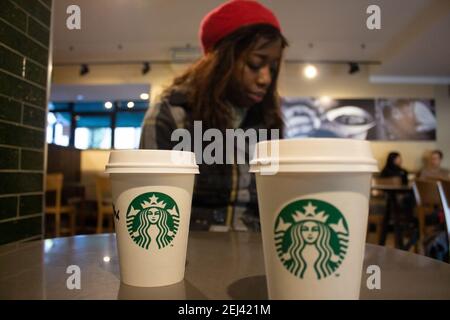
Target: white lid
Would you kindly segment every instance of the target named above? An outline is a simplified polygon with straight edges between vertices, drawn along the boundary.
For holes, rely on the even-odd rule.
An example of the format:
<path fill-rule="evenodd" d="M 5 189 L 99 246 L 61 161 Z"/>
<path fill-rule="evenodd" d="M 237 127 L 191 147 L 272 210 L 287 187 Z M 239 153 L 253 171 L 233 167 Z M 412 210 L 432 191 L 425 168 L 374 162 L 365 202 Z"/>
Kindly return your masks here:
<path fill-rule="evenodd" d="M 199 172 L 195 159 L 195 155 L 193 152 L 169 150 L 117 150 L 110 153 L 108 164 L 106 166 L 106 173 L 169 173 L 192 174 L 198 174 Z"/>
<path fill-rule="evenodd" d="M 361 140 L 334 138 L 306 138 L 302 139 L 289 139 L 264 141 L 260 142 L 256 145 L 254 158 L 250 163 L 250 172 L 265 174 L 273 174 L 279 172 L 378 172 L 377 162 L 374 158 L 368 141 Z"/>

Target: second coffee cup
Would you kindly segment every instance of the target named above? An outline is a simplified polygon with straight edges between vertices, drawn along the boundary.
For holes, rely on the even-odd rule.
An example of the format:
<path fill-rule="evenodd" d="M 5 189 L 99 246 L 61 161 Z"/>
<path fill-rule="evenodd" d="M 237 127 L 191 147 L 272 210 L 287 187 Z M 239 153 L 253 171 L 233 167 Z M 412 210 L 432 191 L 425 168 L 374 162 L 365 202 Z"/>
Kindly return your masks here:
<path fill-rule="evenodd" d="M 376 161 L 372 155 L 369 142 L 345 139 L 292 139 L 286 140 L 265 141 L 257 144 L 255 156 L 251 163 L 251 171 L 256 174 L 256 179 L 265 264 L 269 295 L 271 299 L 359 299 L 368 215 L 368 208 L 371 174 L 378 170 Z"/>

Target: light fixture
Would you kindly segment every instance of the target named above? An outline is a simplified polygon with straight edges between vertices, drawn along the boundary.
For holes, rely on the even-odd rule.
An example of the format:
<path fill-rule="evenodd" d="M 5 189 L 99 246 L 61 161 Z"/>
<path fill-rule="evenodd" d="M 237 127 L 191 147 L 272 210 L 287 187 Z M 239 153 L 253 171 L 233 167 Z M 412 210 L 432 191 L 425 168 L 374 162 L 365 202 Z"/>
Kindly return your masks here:
<path fill-rule="evenodd" d="M 313 65 L 310 64 L 306 66 L 305 67 L 303 71 L 305 77 L 309 79 L 312 79 L 316 77 L 317 75 L 317 68 Z"/>
<path fill-rule="evenodd" d="M 90 69 L 89 71 L 89 68 L 87 64 L 82 64 L 80 68 L 80 76 L 83 76 L 89 73 Z"/>
<path fill-rule="evenodd" d="M 131 101 L 127 103 L 127 107 L 130 109 L 134 107 L 135 103 L 134 105 L 134 102 L 131 102 Z"/>
<path fill-rule="evenodd" d="M 112 102 L 108 101 L 104 104 L 104 107 L 107 109 L 111 109 L 113 106 Z"/>
<path fill-rule="evenodd" d="M 103 261 L 107 263 L 110 262 L 110 257 L 108 256 L 104 256 L 103 259 Z"/>
<path fill-rule="evenodd" d="M 332 102 L 332 99 L 328 96 L 321 96 L 318 101 L 321 106 L 327 107 L 331 106 Z"/>
<path fill-rule="evenodd" d="M 141 93 L 140 95 L 140 99 L 144 100 L 148 100 L 149 98 L 149 94 L 145 93 Z"/>
<path fill-rule="evenodd" d="M 81 94 L 79 94 L 76 96 L 76 100 L 78 101 L 82 101 L 84 98 L 85 97 Z"/>
<path fill-rule="evenodd" d="M 144 62 L 143 65 L 142 71 L 142 75 L 144 75 L 150 72 L 151 68 L 151 66 L 149 62 Z"/>
<path fill-rule="evenodd" d="M 355 62 L 349 62 L 349 74 L 353 74 L 359 72 L 360 70 L 359 64 Z"/>

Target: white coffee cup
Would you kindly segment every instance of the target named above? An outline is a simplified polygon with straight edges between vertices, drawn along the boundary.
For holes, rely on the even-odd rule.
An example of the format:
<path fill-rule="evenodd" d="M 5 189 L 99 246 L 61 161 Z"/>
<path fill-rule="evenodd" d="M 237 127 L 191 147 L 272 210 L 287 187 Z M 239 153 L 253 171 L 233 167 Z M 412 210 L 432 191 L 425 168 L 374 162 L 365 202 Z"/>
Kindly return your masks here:
<path fill-rule="evenodd" d="M 256 145 L 255 156 L 251 163 L 251 171 L 256 174 L 257 189 L 268 291 L 270 299 L 359 299 L 368 215 L 368 209 L 371 175 L 378 170 L 376 161 L 373 157 L 369 142 L 360 140 L 338 139 L 292 139 L 260 142 Z M 270 175 L 264 174 L 267 167 L 277 167 L 278 173 Z"/>
<path fill-rule="evenodd" d="M 365 110 L 359 107 L 355 106 L 341 106 L 343 107 L 334 108 L 327 111 L 325 115 L 326 119 L 330 122 L 330 129 L 334 132 L 340 137 L 344 138 L 359 139 L 363 140 L 367 138 L 368 131 L 376 125 L 376 123 L 372 115 Z M 347 119 L 348 123 L 338 121 L 341 119 Z"/>
<path fill-rule="evenodd" d="M 120 268 L 121 281 L 128 285 L 143 287 L 153 287 L 169 285 L 182 281 L 184 277 L 194 177 L 198 172 L 198 167 L 195 162 L 195 156 L 192 152 L 161 150 L 125 150 L 111 152 L 105 171 L 110 174 L 113 202 L 115 227 Z"/>

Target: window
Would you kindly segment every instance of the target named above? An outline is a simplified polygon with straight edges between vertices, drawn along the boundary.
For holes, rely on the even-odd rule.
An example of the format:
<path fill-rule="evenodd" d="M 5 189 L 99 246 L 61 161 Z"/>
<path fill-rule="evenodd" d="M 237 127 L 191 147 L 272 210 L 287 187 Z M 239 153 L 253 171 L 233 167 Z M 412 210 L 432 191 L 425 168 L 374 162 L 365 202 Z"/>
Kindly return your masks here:
<path fill-rule="evenodd" d="M 50 102 L 49 105 L 49 111 L 68 111 L 70 109 L 69 104 L 69 103 L 54 102 Z"/>
<path fill-rule="evenodd" d="M 117 102 L 118 108 L 121 110 L 130 110 L 130 109 L 134 110 L 138 110 L 142 111 L 143 110 L 145 111 L 149 106 L 149 102 L 147 101 L 140 100 L 138 101 L 134 100 L 132 101 L 121 101 Z"/>
<path fill-rule="evenodd" d="M 144 116 L 144 112 L 118 112 L 116 119 L 116 127 L 114 133 L 114 149 L 136 149 L 139 147 L 139 143 L 141 131 L 141 124 L 143 120 Z"/>
<path fill-rule="evenodd" d="M 110 116 L 76 116 L 75 143 L 75 147 L 81 149 L 111 149 L 111 120 Z"/>
<path fill-rule="evenodd" d="M 86 113 L 84 112 L 94 113 L 105 112 L 110 113 L 114 111 L 113 104 L 112 102 L 109 102 L 111 105 L 110 109 L 105 106 L 106 104 L 107 106 L 108 102 L 76 102 L 78 103 L 74 103 L 74 109 L 75 113 L 81 112 Z"/>
<path fill-rule="evenodd" d="M 138 149 L 139 147 L 140 136 L 141 132 L 141 128 L 125 127 L 121 127 L 123 128 L 116 128 L 114 132 L 115 135 L 114 146 L 115 149 Z"/>
<path fill-rule="evenodd" d="M 63 146 L 69 146 L 70 135 L 71 127 L 71 114 L 67 112 L 49 112 L 47 118 L 48 116 L 47 135 L 47 142 L 52 143 Z"/>
<path fill-rule="evenodd" d="M 141 100 L 128 101 L 70 102 L 51 102 L 49 106 L 47 136 L 47 142 L 66 146 L 70 145 L 80 149 L 135 149 L 139 147 L 139 143 L 141 131 L 141 126 L 146 110 L 149 106 L 149 102 Z"/>

